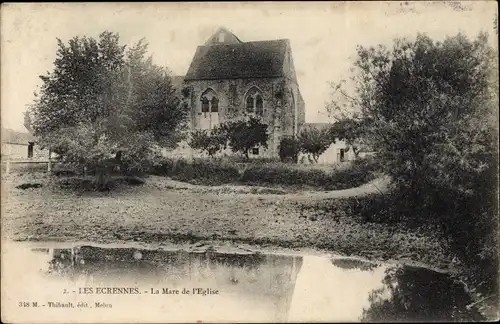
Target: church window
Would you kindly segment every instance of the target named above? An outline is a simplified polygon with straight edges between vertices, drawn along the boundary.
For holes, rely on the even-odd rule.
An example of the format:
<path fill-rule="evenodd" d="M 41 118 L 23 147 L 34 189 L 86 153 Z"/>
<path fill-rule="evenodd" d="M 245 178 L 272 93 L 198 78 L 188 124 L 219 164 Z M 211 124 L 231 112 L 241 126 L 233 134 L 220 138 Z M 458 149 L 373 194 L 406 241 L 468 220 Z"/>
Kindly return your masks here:
<path fill-rule="evenodd" d="M 218 106 L 219 100 L 217 97 L 216 93 L 212 89 L 208 89 L 202 94 L 201 99 L 201 110 L 203 113 L 214 112 L 218 112 L 219 107 Z"/>
<path fill-rule="evenodd" d="M 202 112 L 209 112 L 209 100 L 205 97 L 203 97 L 202 100 Z"/>
<path fill-rule="evenodd" d="M 248 113 L 253 113 L 254 107 L 254 98 L 252 96 L 248 96 L 246 102 L 246 108 Z"/>
<path fill-rule="evenodd" d="M 215 97 L 212 97 L 211 104 L 211 112 L 218 112 L 218 101 L 217 97 L 213 96 Z"/>
<path fill-rule="evenodd" d="M 261 96 L 259 95 L 257 95 L 255 101 L 255 108 L 256 114 L 262 116 L 263 114 L 263 101 Z"/>
<path fill-rule="evenodd" d="M 264 112 L 264 103 L 262 95 L 259 89 L 255 87 L 253 87 L 247 92 L 246 97 L 246 109 L 247 113 L 254 113 L 257 115 L 262 116 Z"/>

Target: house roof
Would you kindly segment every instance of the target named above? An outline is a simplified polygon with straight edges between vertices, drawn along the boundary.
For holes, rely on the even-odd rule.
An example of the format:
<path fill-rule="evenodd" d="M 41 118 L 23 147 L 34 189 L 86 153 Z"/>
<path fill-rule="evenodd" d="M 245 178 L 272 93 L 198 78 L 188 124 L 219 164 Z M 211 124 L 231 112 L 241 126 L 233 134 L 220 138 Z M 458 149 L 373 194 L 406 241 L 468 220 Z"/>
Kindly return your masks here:
<path fill-rule="evenodd" d="M 27 132 L 21 132 L 15 131 L 11 129 L 2 128 L 1 131 L 1 142 L 3 143 L 16 144 L 21 144 L 28 145 L 29 142 L 34 142 L 36 141 L 35 137 L 31 134 Z"/>
<path fill-rule="evenodd" d="M 226 44 L 206 46 L 198 46 L 195 54 L 185 78 L 185 80 L 208 80 L 244 78 L 256 78 L 279 77 L 284 75 L 283 65 L 286 51 L 289 42 L 286 38 L 280 40 L 276 40 L 245 42 L 234 44 Z"/>

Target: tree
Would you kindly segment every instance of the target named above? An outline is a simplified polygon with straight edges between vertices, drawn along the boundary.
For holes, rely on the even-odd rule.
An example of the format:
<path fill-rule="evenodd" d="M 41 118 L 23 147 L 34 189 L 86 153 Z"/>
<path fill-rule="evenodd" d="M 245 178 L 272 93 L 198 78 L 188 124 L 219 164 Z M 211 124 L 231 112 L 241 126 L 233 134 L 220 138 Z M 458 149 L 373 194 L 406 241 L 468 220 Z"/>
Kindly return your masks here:
<path fill-rule="evenodd" d="M 304 128 L 299 134 L 297 139 L 299 144 L 299 148 L 302 153 L 309 154 L 313 156 L 314 162 L 318 162 L 319 156 L 325 152 L 331 144 L 335 142 L 335 139 L 331 137 L 330 130 L 326 128 L 322 129 L 312 128 Z"/>
<path fill-rule="evenodd" d="M 403 39 L 396 40 L 391 50 L 383 46 L 366 48 L 359 45 L 357 58 L 354 63 L 353 94 L 349 94 L 341 84 L 334 87 L 336 97 L 329 108 L 334 112 L 339 112 L 361 126 L 362 135 L 376 152 L 386 173 L 390 175 L 401 198 L 398 202 L 422 222 L 437 222 L 451 240 L 455 252 L 465 259 L 476 260 L 478 256 L 497 258 L 497 232 L 498 222 L 496 218 L 498 147 L 498 67 L 493 49 L 488 45 L 487 35 L 481 34 L 474 40 L 470 40 L 461 33 L 437 43 L 425 35 L 418 35 L 415 41 Z"/>
<path fill-rule="evenodd" d="M 247 120 L 232 121 L 221 125 L 221 131 L 226 134 L 229 146 L 233 152 L 241 152 L 248 160 L 249 156 L 249 150 L 257 146 L 268 147 L 267 141 L 268 143 L 269 134 L 267 130 L 267 125 L 261 122 L 258 118 L 251 117 Z"/>
<path fill-rule="evenodd" d="M 296 163 L 298 158 L 299 146 L 298 142 L 295 138 L 291 137 L 286 137 L 281 140 L 281 141 L 279 145 L 279 153 L 280 159 L 283 163 L 284 162 L 289 159 L 290 159 L 295 163 Z"/>
<path fill-rule="evenodd" d="M 220 127 L 215 127 L 209 132 L 206 130 L 196 130 L 191 133 L 191 138 L 189 144 L 190 147 L 207 153 L 211 158 L 217 153 L 226 148 L 227 144 L 227 136 Z"/>
<path fill-rule="evenodd" d="M 133 47 L 127 50 L 125 45 L 120 45 L 118 33 L 102 32 L 97 39 L 86 37 L 73 37 L 66 45 L 58 38 L 58 49 L 53 71 L 41 76 L 42 84 L 40 94 L 29 112 L 31 127 L 43 146 L 49 147 L 65 162 L 76 163 L 96 170 L 97 180 L 100 187 L 106 186 L 104 177 L 112 166 L 117 164 L 132 168 L 138 168 L 155 155 L 160 147 L 175 146 L 179 139 L 179 131 L 183 128 L 187 110 L 175 96 L 167 70 L 153 64 L 151 57 L 146 58 L 147 44 L 142 40 Z"/>
<path fill-rule="evenodd" d="M 330 129 L 330 137 L 336 140 L 344 141 L 346 146 L 346 152 L 352 149 L 356 159 L 362 151 L 366 150 L 367 146 L 364 139 L 362 134 L 363 126 L 360 121 L 352 119 L 341 119 L 334 123 Z"/>

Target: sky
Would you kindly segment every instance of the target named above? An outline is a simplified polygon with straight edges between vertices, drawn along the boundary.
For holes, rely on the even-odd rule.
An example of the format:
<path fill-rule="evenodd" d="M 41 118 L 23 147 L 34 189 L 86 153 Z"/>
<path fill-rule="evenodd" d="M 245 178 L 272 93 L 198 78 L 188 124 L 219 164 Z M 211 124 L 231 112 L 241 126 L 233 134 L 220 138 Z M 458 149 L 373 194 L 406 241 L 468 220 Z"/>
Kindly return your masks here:
<path fill-rule="evenodd" d="M 2 4 L 0 14 L 1 34 L 1 122 L 3 127 L 26 131 L 23 125 L 23 113 L 34 98 L 34 93 L 42 83 L 38 76 L 52 70 L 57 46 L 56 38 L 66 41 L 75 36 L 87 36 L 96 37 L 105 30 L 119 33 L 122 44 L 132 45 L 143 37 L 149 42 L 149 51 L 155 63 L 169 68 L 173 75 L 185 75 L 198 45 L 202 45 L 220 26 L 226 27 L 243 41 L 289 39 L 300 89 L 306 105 L 306 122 L 324 122 L 329 120 L 324 106 L 330 96 L 329 82 L 350 78 L 349 70 L 355 57 L 357 45 L 369 46 L 380 44 L 391 45 L 393 39 L 398 37 L 415 38 L 418 33 L 425 33 L 437 41 L 461 32 L 473 38 L 481 31 L 488 32 L 493 46 L 498 48 L 495 26 L 497 8 L 496 1 L 430 2 L 316 2 L 205 3 L 114 3 Z"/>

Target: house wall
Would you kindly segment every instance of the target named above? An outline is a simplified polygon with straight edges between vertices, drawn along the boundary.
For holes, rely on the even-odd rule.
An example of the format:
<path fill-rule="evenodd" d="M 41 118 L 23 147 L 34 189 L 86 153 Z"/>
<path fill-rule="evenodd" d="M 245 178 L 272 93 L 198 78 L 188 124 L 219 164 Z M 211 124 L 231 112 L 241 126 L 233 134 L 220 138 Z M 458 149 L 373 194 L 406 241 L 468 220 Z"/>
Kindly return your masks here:
<path fill-rule="evenodd" d="M 49 155 L 48 154 L 48 150 L 42 149 L 37 145 L 35 144 L 33 148 L 33 157 L 28 159 L 28 144 L 3 143 L 2 143 L 1 147 L 1 151 L 2 159 L 17 160 L 47 160 Z"/>
<path fill-rule="evenodd" d="M 294 134 L 296 135 L 301 126 L 305 123 L 305 104 L 302 96 L 300 92 L 295 70 L 294 65 L 293 57 L 291 49 L 291 45 L 289 41 L 287 41 L 287 47 L 286 52 L 284 57 L 283 72 L 288 86 L 288 90 L 291 96 L 293 96 L 293 102 Z"/>
<path fill-rule="evenodd" d="M 296 136 L 297 124 L 296 101 L 294 101 L 293 91 L 296 91 L 296 85 L 286 78 L 275 78 L 234 79 L 224 80 L 194 80 L 186 81 L 185 85 L 191 89 L 191 105 L 190 123 L 192 129 L 207 129 L 209 120 L 214 124 L 245 118 L 248 115 L 246 111 L 246 93 L 255 86 L 262 94 L 264 105 L 262 120 L 267 125 L 270 136 L 267 149 L 260 148 L 259 157 L 274 157 L 278 155 L 278 146 L 282 136 Z M 207 89 L 211 89 L 217 94 L 218 101 L 218 113 L 202 113 L 202 107 L 201 98 Z"/>
<path fill-rule="evenodd" d="M 336 143 L 332 143 L 329 147 L 318 159 L 318 164 L 334 164 L 342 162 L 339 157 L 341 149 L 346 149 L 346 145 L 344 141 L 336 141 Z M 356 157 L 352 149 L 350 149 L 346 152 L 344 152 L 344 161 L 353 161 Z M 310 163 L 307 154 L 300 153 L 298 158 L 299 162 L 306 164 Z"/>

